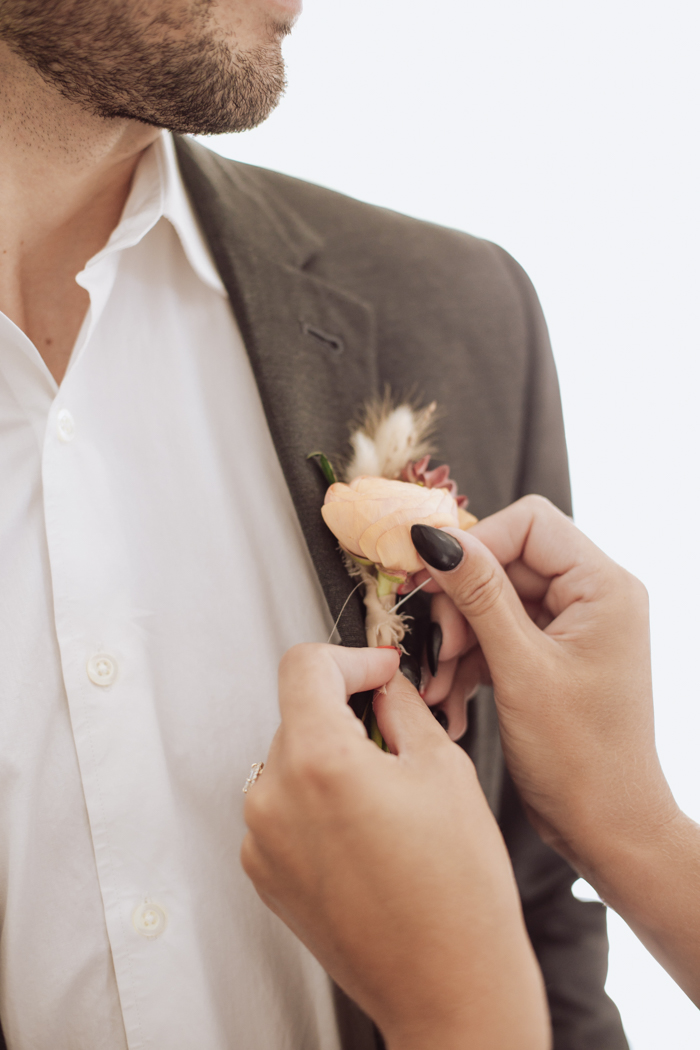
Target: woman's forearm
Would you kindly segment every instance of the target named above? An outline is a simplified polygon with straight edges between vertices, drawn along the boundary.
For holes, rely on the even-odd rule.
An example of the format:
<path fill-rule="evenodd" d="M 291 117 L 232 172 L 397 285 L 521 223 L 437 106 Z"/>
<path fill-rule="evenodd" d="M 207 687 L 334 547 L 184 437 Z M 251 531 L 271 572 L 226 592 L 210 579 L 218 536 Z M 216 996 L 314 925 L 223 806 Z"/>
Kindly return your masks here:
<path fill-rule="evenodd" d="M 679 810 L 676 817 L 665 824 L 622 837 L 611 836 L 599 845 L 591 843 L 586 849 L 587 854 L 579 865 L 605 902 L 621 916 L 696 1005 L 700 1007 L 700 827 Z"/>

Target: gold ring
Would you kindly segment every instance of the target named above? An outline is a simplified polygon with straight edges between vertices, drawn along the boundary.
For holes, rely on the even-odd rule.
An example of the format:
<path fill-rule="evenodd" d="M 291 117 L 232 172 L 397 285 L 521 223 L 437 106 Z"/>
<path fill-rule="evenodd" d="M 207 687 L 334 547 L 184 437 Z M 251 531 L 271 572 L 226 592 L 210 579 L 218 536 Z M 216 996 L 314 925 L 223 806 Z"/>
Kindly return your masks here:
<path fill-rule="evenodd" d="M 265 762 L 257 762 L 252 764 L 251 768 L 251 772 L 246 781 L 242 790 L 244 794 L 247 794 L 249 789 L 261 775 L 265 767 Z"/>

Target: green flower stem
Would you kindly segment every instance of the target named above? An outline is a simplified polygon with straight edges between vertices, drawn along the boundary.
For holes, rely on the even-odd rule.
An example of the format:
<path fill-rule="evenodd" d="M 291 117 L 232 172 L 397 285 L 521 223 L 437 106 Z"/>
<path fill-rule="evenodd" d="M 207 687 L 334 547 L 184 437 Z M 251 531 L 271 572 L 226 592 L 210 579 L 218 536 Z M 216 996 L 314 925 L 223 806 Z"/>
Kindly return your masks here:
<path fill-rule="evenodd" d="M 388 752 L 389 749 L 384 740 L 378 726 L 371 701 L 369 701 L 366 707 L 362 720 L 370 738 L 381 750 Z"/>
<path fill-rule="evenodd" d="M 372 710 L 370 722 L 370 737 L 377 746 L 386 751 L 386 746 L 378 726 L 375 715 L 373 710 Z"/>
<path fill-rule="evenodd" d="M 402 582 L 402 577 L 389 576 L 378 569 L 377 578 L 377 593 L 380 598 L 384 597 L 395 592 L 396 586 Z"/>

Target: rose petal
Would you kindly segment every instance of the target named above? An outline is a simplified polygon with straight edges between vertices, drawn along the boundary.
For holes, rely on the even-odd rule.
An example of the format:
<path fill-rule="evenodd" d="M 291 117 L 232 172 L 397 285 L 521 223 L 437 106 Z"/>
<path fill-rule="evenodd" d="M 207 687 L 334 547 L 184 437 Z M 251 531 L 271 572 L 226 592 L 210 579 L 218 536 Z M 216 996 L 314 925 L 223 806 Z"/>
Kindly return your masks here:
<path fill-rule="evenodd" d="M 422 566 L 410 540 L 410 526 L 416 523 L 432 524 L 438 527 L 458 524 L 457 505 L 448 487 L 431 488 L 402 481 L 374 477 L 362 476 L 354 479 L 350 484 L 334 483 L 327 491 L 322 512 L 325 522 L 341 543 L 347 550 L 396 572 L 410 572 L 419 570 Z M 440 478 L 444 479 L 445 471 L 441 471 Z"/>
<path fill-rule="evenodd" d="M 376 545 L 379 563 L 388 568 L 395 565 L 404 569 L 410 573 L 418 571 L 424 567 L 413 546 L 410 532 L 411 524 L 417 523 L 415 520 L 409 523 L 397 525 L 387 531 L 381 536 Z M 448 514 L 436 514 L 424 519 L 419 523 L 431 525 L 436 528 L 455 525 L 454 518 Z"/>

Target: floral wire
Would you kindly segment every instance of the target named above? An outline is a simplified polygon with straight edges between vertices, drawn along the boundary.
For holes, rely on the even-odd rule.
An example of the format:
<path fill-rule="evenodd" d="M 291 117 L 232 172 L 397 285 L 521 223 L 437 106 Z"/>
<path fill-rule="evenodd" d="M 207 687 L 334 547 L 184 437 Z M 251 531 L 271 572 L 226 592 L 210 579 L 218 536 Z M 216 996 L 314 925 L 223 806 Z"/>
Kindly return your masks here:
<path fill-rule="evenodd" d="M 365 580 L 361 580 L 353 589 L 347 597 L 339 613 L 328 638 L 327 644 L 330 644 L 332 638 L 337 629 L 341 617 L 350 600 L 355 593 L 363 584 Z"/>
<path fill-rule="evenodd" d="M 338 626 L 338 624 L 350 600 L 357 590 L 362 586 L 365 581 L 360 580 L 347 597 L 341 609 L 329 635 L 327 644 L 330 644 L 332 638 Z M 430 582 L 433 577 L 428 577 L 425 581 L 416 587 L 393 606 L 390 612 L 395 612 L 396 610 Z"/>
<path fill-rule="evenodd" d="M 391 612 L 396 612 L 397 609 L 412 597 L 432 580 L 432 577 L 428 577 L 424 582 L 417 586 L 392 607 Z"/>

